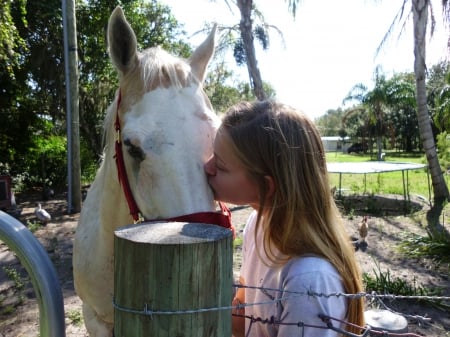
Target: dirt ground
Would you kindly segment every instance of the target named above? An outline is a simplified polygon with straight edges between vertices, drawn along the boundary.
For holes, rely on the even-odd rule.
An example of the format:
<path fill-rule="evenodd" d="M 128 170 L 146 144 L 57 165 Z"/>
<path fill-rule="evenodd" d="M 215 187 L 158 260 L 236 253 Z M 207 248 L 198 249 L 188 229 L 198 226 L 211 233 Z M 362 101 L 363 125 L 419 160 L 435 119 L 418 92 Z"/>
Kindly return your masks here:
<path fill-rule="evenodd" d="M 424 289 L 435 292 L 440 296 L 450 296 L 450 266 L 430 259 L 414 259 L 405 257 L 398 249 L 400 242 L 413 233 L 425 235 L 425 214 L 429 207 L 426 201 L 412 196 L 410 203 L 405 203 L 402 196 L 348 196 L 337 201 L 343 212 L 350 237 L 358 238 L 358 223 L 367 214 L 369 227 L 366 250 L 359 249 L 356 254 L 363 272 L 368 273 L 373 277 L 386 276 L 400 284 L 408 284 L 417 289 Z M 76 337 L 87 336 L 81 317 L 81 303 L 74 291 L 72 272 L 72 244 L 79 214 L 66 215 L 66 195 L 61 194 L 48 201 L 42 201 L 39 193 L 16 196 L 18 206 L 22 211 L 19 220 L 29 227 L 35 222 L 34 209 L 38 201 L 42 202 L 42 206 L 52 214 L 52 220 L 45 226 L 41 226 L 34 233 L 45 249 L 54 265 L 59 279 L 64 298 L 66 337 Z M 5 244 L 0 241 L 0 337 L 32 337 L 39 336 L 39 312 L 35 294 L 28 275 L 15 256 Z M 385 306 L 406 316 L 408 320 L 408 330 L 416 335 L 434 337 L 450 336 L 450 301 L 440 301 L 448 306 L 446 310 L 426 302 L 407 299 L 392 299 L 380 301 L 367 301 L 368 308 L 372 308 Z M 231 207 L 233 220 L 239 241 L 247 217 L 251 210 L 247 207 Z M 238 275 L 241 259 L 240 247 L 236 246 L 234 256 L 234 275 Z M 442 216 L 443 223 L 449 228 L 450 206 L 447 205 Z M 18 287 L 18 281 L 24 284 L 23 288 Z M 405 217 L 405 206 L 408 210 Z"/>

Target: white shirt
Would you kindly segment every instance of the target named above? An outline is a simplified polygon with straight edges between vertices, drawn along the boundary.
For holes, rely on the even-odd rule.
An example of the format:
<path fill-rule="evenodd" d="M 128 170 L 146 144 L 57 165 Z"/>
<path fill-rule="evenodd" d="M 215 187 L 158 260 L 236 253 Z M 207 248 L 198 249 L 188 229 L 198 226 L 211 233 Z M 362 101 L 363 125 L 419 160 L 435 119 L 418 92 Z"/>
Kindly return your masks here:
<path fill-rule="evenodd" d="M 326 324 L 319 318 L 317 314 L 324 314 L 331 317 L 344 320 L 346 314 L 347 306 L 345 297 L 326 297 L 308 296 L 308 292 L 327 294 L 344 292 L 342 281 L 336 269 L 326 260 L 320 257 L 311 255 L 294 258 L 284 265 L 275 267 L 269 267 L 261 261 L 260 255 L 265 257 L 263 246 L 263 234 L 261 230 L 257 235 L 259 254 L 255 250 L 254 233 L 257 214 L 255 210 L 250 216 L 244 230 L 243 253 L 243 263 L 241 269 L 241 274 L 247 287 L 261 287 L 261 289 L 245 289 L 245 303 L 255 305 L 245 307 L 245 316 L 252 316 L 256 321 L 245 318 L 246 335 L 250 328 L 249 337 L 334 337 L 340 335 L 336 332 L 327 328 Z M 285 324 L 267 324 L 257 320 L 272 320 Z M 332 320 L 333 326 L 340 327 L 339 322 Z M 301 326 L 302 324 L 319 326 L 324 328 Z M 287 323 L 295 323 L 292 325 L 284 325 Z"/>

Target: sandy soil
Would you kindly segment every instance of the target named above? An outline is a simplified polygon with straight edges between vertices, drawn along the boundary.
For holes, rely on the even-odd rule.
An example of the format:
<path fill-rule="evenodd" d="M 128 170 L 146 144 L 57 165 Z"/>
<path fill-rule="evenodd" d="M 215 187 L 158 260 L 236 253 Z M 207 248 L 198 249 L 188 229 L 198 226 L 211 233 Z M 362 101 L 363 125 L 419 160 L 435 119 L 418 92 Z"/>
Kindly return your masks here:
<path fill-rule="evenodd" d="M 450 296 L 450 266 L 428 259 L 413 259 L 405 257 L 398 249 L 400 242 L 412 233 L 425 235 L 424 218 L 428 206 L 426 202 L 418 198 L 412 198 L 409 207 L 409 213 L 405 216 L 403 198 L 398 196 L 366 197 L 346 197 L 338 202 L 345 216 L 349 235 L 358 238 L 358 224 L 364 215 L 368 216 L 369 230 L 366 251 L 359 250 L 355 253 L 363 271 L 375 277 L 377 273 L 398 281 L 402 284 L 408 284 L 419 289 L 435 290 L 440 296 Z M 59 195 L 53 200 L 42 202 L 42 206 L 53 215 L 52 221 L 34 232 L 53 262 L 59 278 L 64 298 L 66 333 L 66 337 L 87 336 L 81 318 L 81 302 L 74 292 L 71 265 L 73 236 L 75 231 L 79 214 L 66 215 L 66 199 L 64 195 Z M 18 260 L 6 245 L 0 242 L 0 336 L 39 336 L 39 313 L 36 298 L 28 276 Z M 420 336 L 438 337 L 450 336 L 450 311 L 441 309 L 422 301 L 396 299 L 386 301 L 382 304 L 407 316 L 409 331 Z M 40 199 L 40 194 L 17 195 L 17 202 L 22 212 L 20 219 L 25 225 L 35 221 L 34 212 L 35 203 Z M 238 240 L 242 234 L 242 229 L 251 210 L 247 207 L 231 207 Z M 19 290 L 13 279 L 5 274 L 9 270 L 16 270 L 25 286 Z M 238 275 L 241 259 L 240 246 L 236 246 L 234 256 L 234 275 Z M 443 215 L 444 223 L 449 227 L 450 208 L 448 204 Z M 381 302 L 371 303 L 367 302 L 368 308 L 381 306 Z M 445 304 L 450 305 L 449 300 Z"/>

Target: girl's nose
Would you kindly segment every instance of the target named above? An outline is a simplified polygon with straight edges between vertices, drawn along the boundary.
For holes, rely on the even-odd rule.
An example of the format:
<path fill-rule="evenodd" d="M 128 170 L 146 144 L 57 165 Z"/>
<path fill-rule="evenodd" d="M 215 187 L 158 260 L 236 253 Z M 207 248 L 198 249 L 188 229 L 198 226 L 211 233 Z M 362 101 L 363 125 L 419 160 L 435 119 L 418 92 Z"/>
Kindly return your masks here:
<path fill-rule="evenodd" d="M 211 156 L 207 162 L 205 163 L 204 168 L 205 171 L 207 175 L 214 176 L 216 173 L 215 165 L 215 161 L 214 156 Z"/>

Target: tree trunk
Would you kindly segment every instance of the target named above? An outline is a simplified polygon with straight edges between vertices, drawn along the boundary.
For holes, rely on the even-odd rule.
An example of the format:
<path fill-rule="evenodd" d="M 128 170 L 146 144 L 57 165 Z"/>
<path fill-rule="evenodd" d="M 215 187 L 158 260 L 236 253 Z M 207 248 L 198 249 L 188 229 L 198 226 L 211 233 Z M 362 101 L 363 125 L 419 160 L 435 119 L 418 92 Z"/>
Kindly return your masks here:
<path fill-rule="evenodd" d="M 382 104 L 379 101 L 375 103 L 375 111 L 374 111 L 376 119 L 376 134 L 377 156 L 377 161 L 381 161 L 382 159 L 382 151 L 383 147 L 382 143 L 383 129 L 383 117 L 384 117 Z M 378 80 L 378 76 L 377 74 L 377 78 Z"/>
<path fill-rule="evenodd" d="M 75 0 L 63 0 L 63 18 L 65 59 L 66 79 L 65 77 L 67 108 L 67 127 L 68 149 L 68 214 L 81 212 L 81 179 L 80 156 L 79 119 L 78 79 L 78 65 L 75 6 Z"/>
<path fill-rule="evenodd" d="M 377 150 L 377 161 L 381 161 L 382 159 L 382 147 L 383 149 L 382 142 L 382 137 L 379 133 L 376 138 Z"/>
<path fill-rule="evenodd" d="M 253 1 L 251 0 L 238 0 L 237 3 L 241 14 L 240 29 L 245 51 L 246 59 L 247 66 L 252 87 L 256 97 L 260 100 L 264 100 L 266 97 L 263 87 L 262 80 L 257 64 L 256 55 L 254 45 L 254 40 L 252 30 L 252 21 L 251 16 Z"/>
<path fill-rule="evenodd" d="M 416 95 L 419 130 L 421 139 L 429 167 L 433 189 L 434 205 L 427 215 L 428 225 L 431 235 L 435 236 L 442 233 L 445 229 L 439 224 L 439 218 L 445 200 L 450 200 L 449 191 L 444 179 L 442 170 L 439 163 L 436 151 L 436 147 L 432 131 L 431 120 L 428 110 L 425 78 L 426 66 L 425 59 L 426 49 L 426 34 L 429 0 L 412 0 L 413 19 L 414 29 L 414 70 L 416 81 Z"/>

